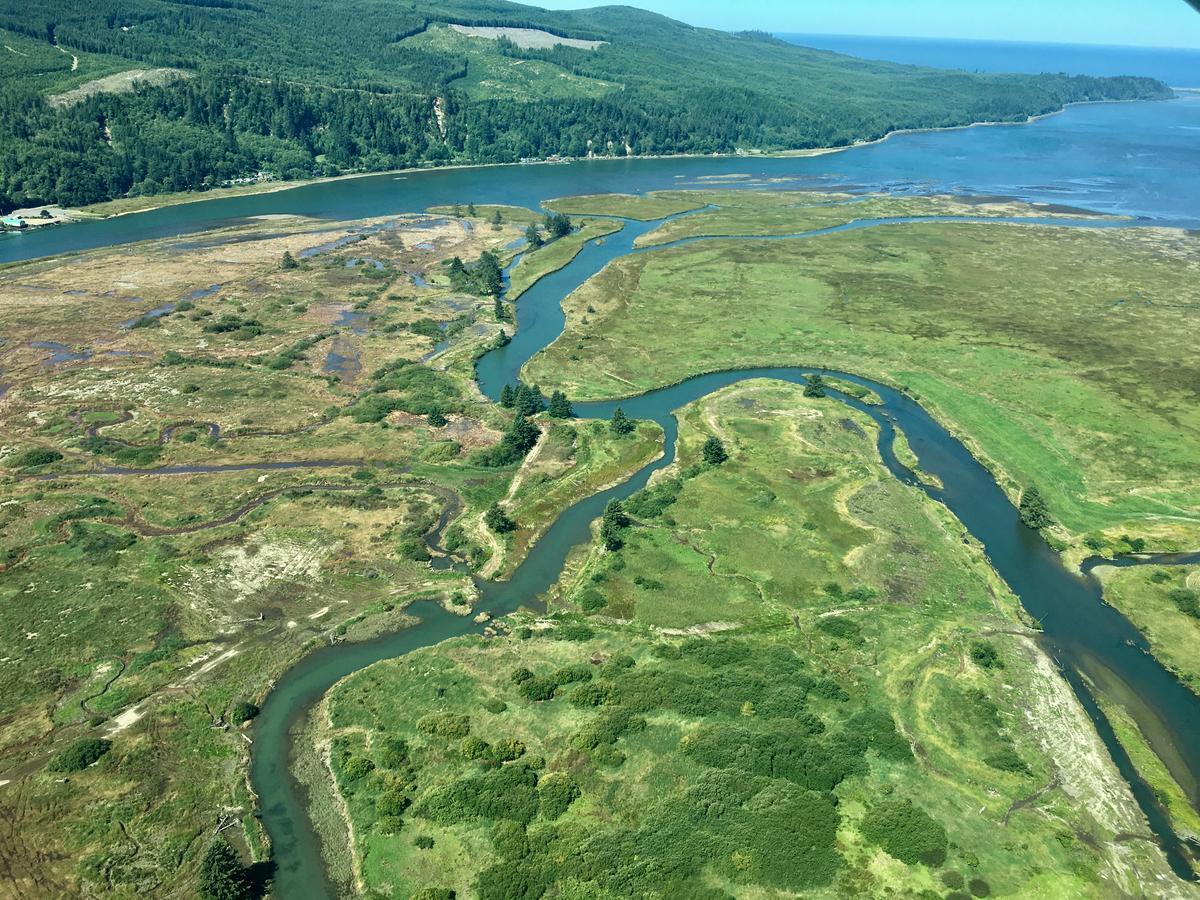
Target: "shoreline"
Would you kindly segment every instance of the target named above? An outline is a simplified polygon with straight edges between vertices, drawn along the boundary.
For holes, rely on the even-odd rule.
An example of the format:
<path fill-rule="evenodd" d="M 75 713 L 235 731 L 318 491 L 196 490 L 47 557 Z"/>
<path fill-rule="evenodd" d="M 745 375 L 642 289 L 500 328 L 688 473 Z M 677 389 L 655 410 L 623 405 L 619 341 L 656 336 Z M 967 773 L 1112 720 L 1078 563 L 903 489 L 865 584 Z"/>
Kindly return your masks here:
<path fill-rule="evenodd" d="M 939 133 L 986 127 L 1010 127 L 1023 126 L 1060 115 L 1075 107 L 1102 105 L 1170 102 L 1180 97 L 1157 99 L 1077 101 L 1065 104 L 1060 109 L 1030 116 L 1021 121 L 978 121 L 961 125 L 921 128 L 897 129 L 877 138 L 860 141 L 842 146 L 785 150 L 747 150 L 739 152 L 704 154 L 699 153 L 641 154 L 622 156 L 571 157 L 507 163 L 458 163 L 442 166 L 423 166 L 318 177 L 306 180 L 271 183 L 260 190 L 229 188 L 217 188 L 230 192 L 214 195 L 210 192 L 193 192 L 174 202 L 169 201 L 142 208 L 104 214 L 89 212 L 89 208 L 130 198 L 117 198 L 66 211 L 81 214 L 82 218 L 54 224 L 70 225 L 90 221 L 102 221 L 200 202 L 275 193 L 307 187 L 369 177 L 404 176 L 423 173 L 481 169 L 563 165 L 587 162 L 618 162 L 634 160 L 743 159 L 778 159 L 820 157 L 878 145 L 898 136 Z M 1174 90 L 1189 93 L 1200 89 L 1179 88 Z M 47 226 L 36 226 L 33 231 Z"/>

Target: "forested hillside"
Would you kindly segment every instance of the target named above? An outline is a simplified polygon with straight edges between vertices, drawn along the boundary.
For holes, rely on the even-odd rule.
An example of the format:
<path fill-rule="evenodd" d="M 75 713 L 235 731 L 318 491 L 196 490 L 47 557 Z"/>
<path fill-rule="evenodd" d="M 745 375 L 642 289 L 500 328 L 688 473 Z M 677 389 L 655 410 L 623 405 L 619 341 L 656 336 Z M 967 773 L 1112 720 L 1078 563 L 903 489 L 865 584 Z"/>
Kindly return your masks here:
<path fill-rule="evenodd" d="M 792 46 L 755 32 L 737 35 L 696 28 L 625 6 L 559 13 L 492 0 L 394 2 L 389 0 L 98 0 L 84 5 L 72 0 L 0 0 L 0 208 L 47 202 L 77 205 L 125 195 L 204 188 L 263 171 L 284 179 L 447 162 L 507 162 L 529 157 L 674 153 L 836 146 L 902 129 L 1019 119 L 1081 100 L 1167 97 L 1167 88 L 1149 79 L 976 75 L 869 62 Z M 177 70 L 163 85 L 62 94 L 115 73 L 149 68 Z M 519 27 L 600 44 L 589 47 L 556 45 L 547 33 L 529 44 L 470 35 L 450 25 Z"/>

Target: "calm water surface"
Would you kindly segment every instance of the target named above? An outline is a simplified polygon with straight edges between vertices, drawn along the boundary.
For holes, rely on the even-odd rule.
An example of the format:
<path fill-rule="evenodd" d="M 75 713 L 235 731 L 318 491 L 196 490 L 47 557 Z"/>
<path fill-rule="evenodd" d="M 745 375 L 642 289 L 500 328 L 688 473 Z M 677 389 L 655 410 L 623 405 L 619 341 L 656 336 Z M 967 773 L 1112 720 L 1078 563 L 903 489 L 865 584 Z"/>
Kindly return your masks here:
<path fill-rule="evenodd" d="M 1153 218 L 1161 223 L 1200 228 L 1200 95 L 1183 95 L 1176 101 L 1078 106 L 1028 125 L 974 128 L 896 136 L 886 141 L 834 154 L 805 158 L 723 158 L 596 160 L 563 164 L 430 170 L 399 175 L 388 174 L 314 184 L 277 193 L 208 200 L 104 220 L 0 236 L 0 263 L 149 239 L 183 235 L 268 214 L 293 214 L 341 220 L 423 211 L 433 205 L 473 202 L 513 204 L 536 208 L 548 198 L 595 192 L 638 192 L 674 188 L 754 187 L 999 195 Z"/>

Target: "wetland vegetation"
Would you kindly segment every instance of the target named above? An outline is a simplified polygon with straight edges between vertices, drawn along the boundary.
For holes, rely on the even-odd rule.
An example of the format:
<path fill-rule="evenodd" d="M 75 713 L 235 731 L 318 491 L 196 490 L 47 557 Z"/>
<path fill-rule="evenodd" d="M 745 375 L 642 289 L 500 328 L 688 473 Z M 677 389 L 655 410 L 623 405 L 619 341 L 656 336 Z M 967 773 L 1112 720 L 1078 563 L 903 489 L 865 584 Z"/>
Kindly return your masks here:
<path fill-rule="evenodd" d="M 958 198 L 678 192 L 553 201 L 574 229 L 532 210 L 471 204 L 349 224 L 286 218 L 1 269 L 0 552 L 5 697 L 0 706 L 3 884 L 19 897 L 88 891 L 120 896 L 180 894 L 199 884 L 246 884 L 240 865 L 266 862 L 271 851 L 247 773 L 258 721 L 271 718 L 269 687 L 295 662 L 400 632 L 438 603 L 464 634 L 481 603 L 501 590 L 566 513 L 670 453 L 642 490 L 595 507 L 591 539 L 546 576 L 548 607 L 490 620 L 485 608 L 475 632 L 352 672 L 308 712 L 296 759 L 335 878 L 365 896 L 596 897 L 1111 895 L 1157 885 L 1169 896 L 1191 895 L 1154 841 L 1128 783 L 1012 592 L 951 510 L 890 472 L 879 445 L 881 391 L 843 377 L 742 381 L 687 403 L 673 425 L 582 401 L 626 397 L 717 368 L 797 363 L 832 366 L 905 388 L 964 439 L 1071 562 L 1097 554 L 1193 548 L 1199 515 L 1186 322 L 1194 313 L 1195 236 L 1167 229 L 1054 227 L 1075 212 Z M 1144 632 L 1156 654 L 1195 690 L 1196 565 L 1103 570 L 1107 597 Z M 646 234 L 563 301 L 567 329 L 492 401 L 477 382 L 477 359 L 508 341 L 539 282 L 642 231 Z M 1180 834 L 1197 836 L 1195 801 L 1115 695 L 1100 689 L 1108 722 Z M 786 235 L 881 219 L 895 221 L 798 240 Z M 911 220 L 927 217 L 1040 218 L 1035 224 Z M 894 449 L 905 465 L 918 458 L 898 431 Z"/>
<path fill-rule="evenodd" d="M 502 637 L 466 637 L 374 666 L 341 683 L 324 702 L 330 764 L 347 807 L 358 885 L 383 896 L 416 896 L 421 890 L 454 890 L 458 896 L 741 896 L 762 892 L 829 896 L 943 893 L 957 883 L 997 894 L 1104 895 L 1106 877 L 1133 887 L 1151 857 L 1105 849 L 1130 810 L 1082 800 L 1119 795 L 1111 768 L 1068 699 L 1039 678 L 1045 664 L 1014 599 L 946 511 L 895 481 L 879 464 L 869 418 L 771 381 L 751 381 L 719 392 L 680 412 L 679 457 L 655 487 L 632 499 L 619 550 L 596 542 L 570 574 L 551 616 L 514 618 Z M 717 435 L 730 454 L 724 463 L 705 462 L 704 448 Z M 1054 762 L 1064 742 L 1080 748 L 1074 766 Z"/>
<path fill-rule="evenodd" d="M 31 895 L 89 890 L 115 895 L 170 893 L 191 883 L 216 826 L 249 862 L 268 854 L 242 771 L 250 748 L 246 729 L 271 680 L 311 647 L 402 628 L 408 602 L 431 598 L 466 616 L 476 593 L 465 573 L 428 567 L 431 553 L 452 552 L 478 570 L 507 571 L 564 507 L 639 468 L 659 452 L 661 436 L 650 426 L 621 441 L 604 426 L 530 410 L 533 444 L 495 464 L 479 465 L 512 428 L 515 413 L 484 401 L 473 388 L 472 360 L 512 325 L 494 321 L 491 297 L 455 288 L 448 262 L 491 255 L 507 264 L 525 223 L 484 208 L 473 219 L 431 214 L 340 225 L 296 218 L 254 222 L 197 236 L 10 267 L 0 275 L 4 396 L 0 457 L 0 594 L 4 599 L 2 744 L 6 771 L 17 775 L 0 799 L 12 830 L 3 842 L 4 888 Z M 482 525 L 485 512 L 497 502 L 508 508 L 519 527 L 499 540 Z M 528 265 L 548 272 L 578 232 L 531 254 Z M 130 470 L 159 472 L 155 477 L 120 477 Z M 351 264 L 367 256 L 380 266 Z"/>

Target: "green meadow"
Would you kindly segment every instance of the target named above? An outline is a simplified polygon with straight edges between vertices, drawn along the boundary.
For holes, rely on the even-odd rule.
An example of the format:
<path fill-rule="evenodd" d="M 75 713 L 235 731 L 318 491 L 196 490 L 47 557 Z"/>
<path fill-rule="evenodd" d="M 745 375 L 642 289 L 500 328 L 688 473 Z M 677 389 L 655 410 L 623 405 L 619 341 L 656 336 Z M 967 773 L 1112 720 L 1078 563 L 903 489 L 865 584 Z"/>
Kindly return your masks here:
<path fill-rule="evenodd" d="M 510 273 L 510 282 L 506 297 L 514 302 L 530 287 L 543 277 L 566 266 L 591 240 L 599 240 L 622 229 L 621 223 L 605 220 L 585 219 L 577 224 L 577 230 L 566 236 L 552 241 L 542 247 L 526 253 Z"/>
<path fill-rule="evenodd" d="M 323 707 L 329 757 L 352 836 L 354 881 L 366 896 L 581 897 L 1109 896 L 1165 871 L 1151 844 L 1112 840 L 1141 817 L 1075 701 L 1022 623 L 1016 602 L 944 509 L 891 478 L 877 457 L 872 420 L 828 400 L 806 399 L 796 386 L 758 380 L 733 386 L 683 410 L 679 460 L 627 504 L 619 549 L 592 546 L 560 585 L 563 598 L 546 616 L 520 616 L 502 624 L 497 636 L 460 639 L 369 667 L 332 690 Z M 704 462 L 700 448 L 716 435 L 730 457 L 719 466 Z"/>
<path fill-rule="evenodd" d="M 712 240 L 618 259 L 566 300 L 567 329 L 553 345 L 526 365 L 526 378 L 582 398 L 610 397 L 669 384 L 700 372 L 756 365 L 819 365 L 854 372 L 906 388 L 973 448 L 1015 496 L 1025 484 L 1036 483 L 1047 498 L 1065 544 L 1091 534 L 1113 541 L 1125 532 L 1164 549 L 1193 546 L 1200 532 L 1200 416 L 1196 402 L 1200 376 L 1191 329 L 1199 303 L 1197 238 L 1182 232 L 1155 229 L 1085 230 L 1021 224 L 895 224 L 792 241 Z M 777 204 L 763 204 L 762 215 L 775 215 Z M 701 222 L 707 213 L 675 224 Z"/>

